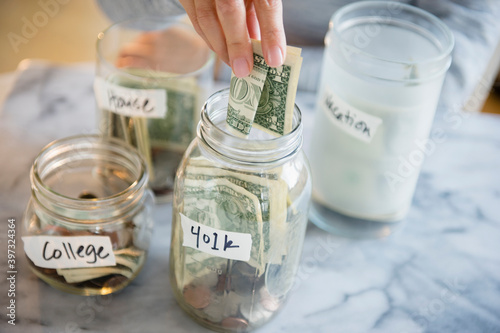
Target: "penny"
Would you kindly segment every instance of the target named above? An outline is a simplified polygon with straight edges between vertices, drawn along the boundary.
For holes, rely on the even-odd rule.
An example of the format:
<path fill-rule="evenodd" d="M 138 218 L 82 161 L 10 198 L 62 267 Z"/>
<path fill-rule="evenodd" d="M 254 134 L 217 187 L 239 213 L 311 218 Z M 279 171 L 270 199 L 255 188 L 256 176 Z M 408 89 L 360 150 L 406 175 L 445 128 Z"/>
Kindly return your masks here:
<path fill-rule="evenodd" d="M 40 268 L 39 269 L 42 273 L 43 271 L 43 274 L 51 276 L 60 276 L 56 273 L 58 272 L 54 269 Z"/>
<path fill-rule="evenodd" d="M 59 226 L 51 225 L 47 225 L 45 226 L 44 226 L 40 233 L 40 234 L 52 236 L 66 236 L 71 235 L 71 232 L 67 229 Z"/>
<path fill-rule="evenodd" d="M 206 307 L 210 304 L 210 296 L 211 292 L 207 287 L 203 286 L 193 286 L 191 283 L 184 288 L 183 293 L 184 298 L 187 303 L 196 309 L 202 309 Z"/>
<path fill-rule="evenodd" d="M 233 317 L 228 317 L 224 319 L 223 319 L 221 323 L 222 327 L 235 330 L 243 330 L 247 328 L 249 323 L 245 320 L 241 318 Z"/>
<path fill-rule="evenodd" d="M 129 279 L 126 277 L 121 275 L 117 275 L 109 279 L 103 284 L 103 288 L 107 288 L 114 289 L 116 288 L 127 281 Z"/>
<path fill-rule="evenodd" d="M 80 229 L 78 230 L 71 230 L 71 236 L 86 236 L 94 234 L 88 230 Z"/>

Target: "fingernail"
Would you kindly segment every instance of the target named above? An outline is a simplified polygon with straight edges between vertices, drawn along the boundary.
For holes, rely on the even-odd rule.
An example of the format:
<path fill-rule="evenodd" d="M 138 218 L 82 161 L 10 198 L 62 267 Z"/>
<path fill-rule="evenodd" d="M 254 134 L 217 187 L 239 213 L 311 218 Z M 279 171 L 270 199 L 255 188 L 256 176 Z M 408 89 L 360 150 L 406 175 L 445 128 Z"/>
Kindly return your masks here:
<path fill-rule="evenodd" d="M 232 68 L 235 75 L 240 78 L 245 77 L 250 73 L 249 65 L 246 59 L 242 57 L 234 60 L 233 60 L 232 64 Z"/>
<path fill-rule="evenodd" d="M 283 63 L 283 56 L 281 50 L 278 46 L 273 46 L 269 49 L 268 50 L 267 55 L 268 65 L 271 67 L 278 67 L 282 65 Z"/>

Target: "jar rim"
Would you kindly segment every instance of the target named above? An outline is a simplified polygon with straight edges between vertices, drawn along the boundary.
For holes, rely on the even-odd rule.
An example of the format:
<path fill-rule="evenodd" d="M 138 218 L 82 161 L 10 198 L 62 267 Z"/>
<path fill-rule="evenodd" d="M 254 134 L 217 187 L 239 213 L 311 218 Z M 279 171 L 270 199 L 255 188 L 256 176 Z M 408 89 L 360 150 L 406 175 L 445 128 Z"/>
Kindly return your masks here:
<path fill-rule="evenodd" d="M 453 34 L 447 25 L 440 19 L 434 15 L 420 8 L 408 4 L 391 1 L 360 1 L 343 6 L 332 15 L 329 25 L 330 30 L 325 37 L 325 45 L 330 45 L 330 33 L 334 34 L 335 38 L 356 50 L 356 55 L 366 60 L 376 62 L 378 67 L 389 66 L 428 66 L 440 64 L 440 68 L 437 72 L 433 72 L 431 76 L 419 78 L 411 78 L 404 80 L 412 82 L 432 79 L 441 75 L 446 72 L 451 64 L 451 56 L 455 43 L 455 39 Z M 342 34 L 344 31 L 362 23 L 369 22 L 397 25 L 404 28 L 409 31 L 413 30 L 421 33 L 424 31 L 435 39 L 439 38 L 430 31 L 424 27 L 419 26 L 406 19 L 398 17 L 401 11 L 427 21 L 431 25 L 438 30 L 442 36 L 443 42 L 432 41 L 439 50 L 439 54 L 426 59 L 413 61 L 393 60 L 380 56 L 375 55 L 353 45 L 352 40 L 347 39 Z M 388 16 L 374 15 L 361 15 L 357 17 L 345 19 L 348 15 L 359 10 L 367 10 L 372 8 L 373 11 L 386 9 L 388 12 Z M 393 80 L 393 79 L 371 75 L 364 73 L 366 75 L 382 79 Z M 394 6 L 397 10 L 390 10 Z"/>
<path fill-rule="evenodd" d="M 146 163 L 135 148 L 118 139 L 99 135 L 76 135 L 52 141 L 44 147 L 36 157 L 31 169 L 31 179 L 33 190 L 39 191 L 43 196 L 48 198 L 52 202 L 57 202 L 58 205 L 71 208 L 89 208 L 98 205 L 111 205 L 125 200 L 130 195 L 141 191 L 147 183 L 149 176 Z M 58 148 L 68 147 L 75 144 L 86 145 L 86 149 L 92 149 L 92 145 L 108 145 L 107 153 L 112 151 L 120 154 L 124 158 L 135 159 L 139 169 L 135 178 L 125 189 L 106 197 L 90 198 L 77 198 L 62 194 L 46 184 L 42 178 L 40 169 L 44 167 L 44 159 L 57 158 L 57 153 L 53 151 Z M 94 146 L 95 149 L 100 146 Z"/>
<path fill-rule="evenodd" d="M 281 136 L 265 139 L 248 139 L 239 137 L 225 131 L 218 126 L 213 120 L 216 111 L 222 112 L 218 109 L 214 110 L 214 104 L 221 101 L 226 104 L 223 110 L 227 112 L 227 103 L 230 92 L 229 87 L 216 92 L 210 96 L 202 107 L 201 118 L 198 128 L 198 136 L 204 143 L 221 157 L 230 159 L 235 162 L 245 164 L 258 164 L 260 165 L 271 164 L 281 160 L 285 161 L 299 151 L 302 145 L 302 115 L 298 106 L 294 103 L 294 108 L 292 130 L 288 133 Z"/>
<path fill-rule="evenodd" d="M 196 33 L 192 26 L 180 20 L 181 16 L 175 16 L 166 18 L 154 17 L 143 17 L 130 19 L 115 23 L 98 33 L 96 43 L 96 58 L 110 71 L 117 71 L 124 77 L 137 80 L 140 79 L 144 79 L 144 77 L 124 70 L 121 68 L 117 68 L 114 64 L 110 63 L 102 53 L 103 42 L 105 44 L 105 38 L 113 31 L 122 27 L 133 27 L 138 25 L 145 24 L 152 29 L 148 30 L 144 29 L 144 31 L 152 31 L 167 27 L 174 24 L 179 25 Z M 161 78 L 168 80 L 196 76 L 208 69 L 215 62 L 215 55 L 213 51 L 209 49 L 209 53 L 206 62 L 196 70 L 188 73 L 170 73 L 169 77 Z"/>

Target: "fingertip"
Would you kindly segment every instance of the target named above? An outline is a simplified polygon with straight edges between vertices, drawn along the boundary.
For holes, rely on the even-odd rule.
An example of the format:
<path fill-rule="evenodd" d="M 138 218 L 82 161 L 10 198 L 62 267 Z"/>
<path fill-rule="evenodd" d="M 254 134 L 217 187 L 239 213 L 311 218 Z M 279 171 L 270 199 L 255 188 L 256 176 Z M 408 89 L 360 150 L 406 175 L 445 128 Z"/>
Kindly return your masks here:
<path fill-rule="evenodd" d="M 269 47 L 266 52 L 265 57 L 267 64 L 271 67 L 278 67 L 282 65 L 283 65 L 285 57 L 284 53 L 280 47 L 276 45 Z"/>
<path fill-rule="evenodd" d="M 247 59 L 243 57 L 240 57 L 233 60 L 231 66 L 235 75 L 236 76 L 240 78 L 246 77 L 250 74 L 251 68 L 250 64 Z"/>

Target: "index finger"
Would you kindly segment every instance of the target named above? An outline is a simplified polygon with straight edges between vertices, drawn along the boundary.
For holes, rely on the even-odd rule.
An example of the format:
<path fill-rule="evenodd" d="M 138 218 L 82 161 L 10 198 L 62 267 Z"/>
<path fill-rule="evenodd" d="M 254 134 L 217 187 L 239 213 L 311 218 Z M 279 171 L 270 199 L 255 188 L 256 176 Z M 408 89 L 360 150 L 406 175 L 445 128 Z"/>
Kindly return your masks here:
<path fill-rule="evenodd" d="M 254 0 L 255 9 L 260 26 L 262 41 L 262 47 L 265 59 L 268 65 L 272 67 L 278 67 L 282 65 L 286 56 L 286 40 L 283 23 L 282 4 L 281 0 Z"/>
<path fill-rule="evenodd" d="M 224 33 L 231 66 L 236 76 L 241 77 L 247 76 L 253 68 L 252 48 L 247 25 L 246 14 L 246 7 L 243 0 L 216 0 L 216 6 L 218 17 Z"/>

